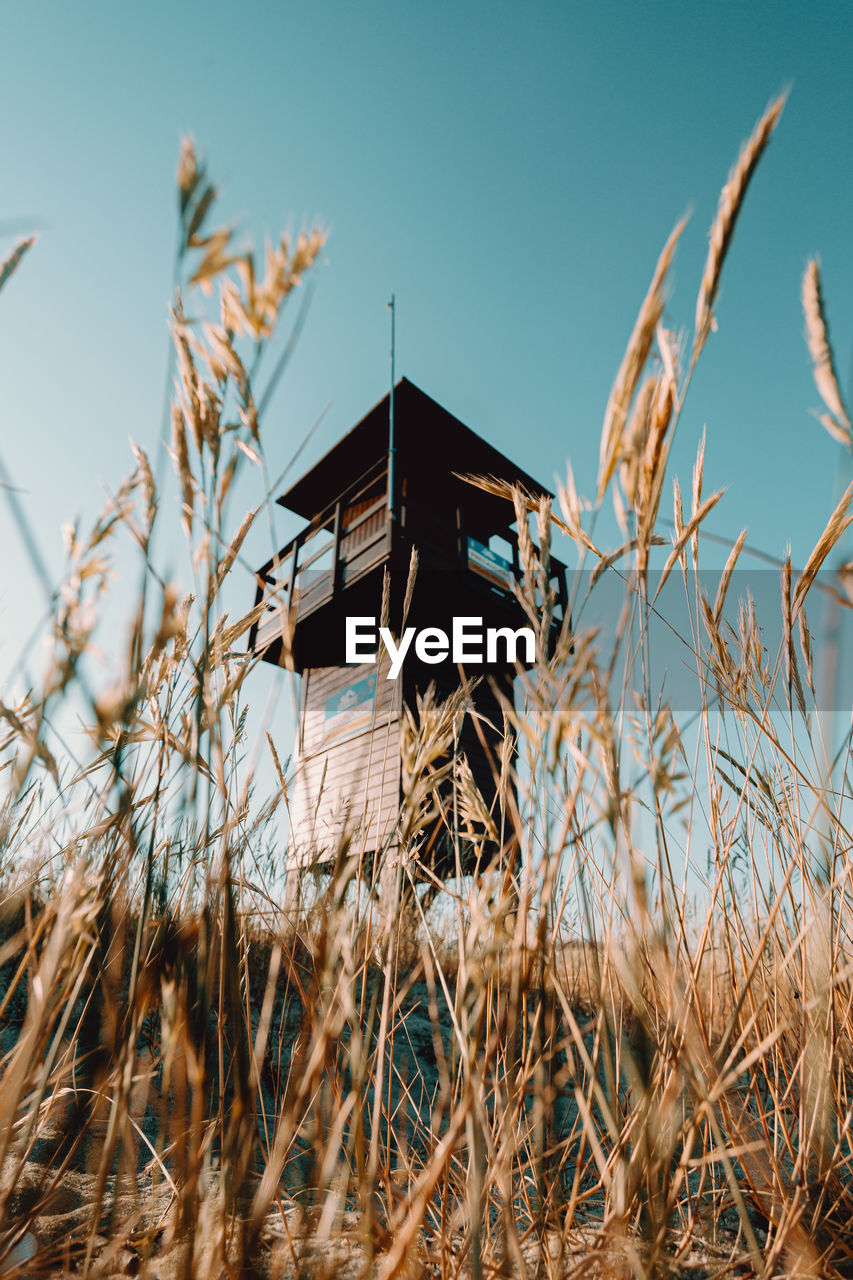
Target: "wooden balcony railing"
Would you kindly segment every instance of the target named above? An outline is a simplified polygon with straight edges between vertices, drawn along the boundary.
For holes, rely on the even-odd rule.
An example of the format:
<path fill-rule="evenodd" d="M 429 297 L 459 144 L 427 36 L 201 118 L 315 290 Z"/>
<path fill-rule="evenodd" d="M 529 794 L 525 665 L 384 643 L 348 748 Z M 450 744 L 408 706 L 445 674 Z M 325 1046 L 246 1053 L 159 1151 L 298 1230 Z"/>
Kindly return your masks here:
<path fill-rule="evenodd" d="M 384 458 L 359 478 L 257 572 L 256 607 L 266 598 L 269 603 L 250 633 L 249 649 L 262 651 L 283 634 L 282 618 L 288 616 L 292 622 L 307 616 L 326 603 L 343 587 L 355 581 L 384 560 L 389 552 L 389 529 L 386 481 L 387 469 Z"/>
<path fill-rule="evenodd" d="M 260 617 L 250 631 L 249 649 L 261 653 L 283 636 L 285 618 L 291 628 L 330 601 L 340 590 L 358 580 L 390 556 L 392 531 L 387 498 L 387 461 L 383 458 L 370 468 L 257 572 L 256 607 L 267 601 Z M 521 576 L 517 546 L 512 544 L 512 563 L 504 561 L 490 577 L 487 557 L 495 553 L 465 536 L 461 510 L 457 510 L 456 528 L 449 533 L 446 520 L 428 511 L 419 511 L 417 520 L 410 520 L 404 491 L 398 498 L 399 532 L 407 542 L 419 546 L 423 563 L 470 569 L 483 590 L 508 595 Z M 551 558 L 550 585 L 555 598 L 554 622 L 558 626 L 569 607 L 565 565 Z"/>

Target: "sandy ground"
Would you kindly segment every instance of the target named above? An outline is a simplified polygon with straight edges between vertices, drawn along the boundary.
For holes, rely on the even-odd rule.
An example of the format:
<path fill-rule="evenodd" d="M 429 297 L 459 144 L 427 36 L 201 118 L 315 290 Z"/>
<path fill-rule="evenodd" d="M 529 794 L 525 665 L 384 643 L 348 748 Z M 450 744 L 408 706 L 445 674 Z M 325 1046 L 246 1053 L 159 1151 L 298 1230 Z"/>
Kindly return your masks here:
<path fill-rule="evenodd" d="M 91 1275 L 100 1278 L 142 1276 L 157 1280 L 177 1280 L 189 1274 L 209 1278 L 239 1274 L 237 1240 L 226 1240 L 217 1225 L 217 1185 L 212 1181 L 198 1221 L 182 1239 L 175 1235 L 175 1198 L 168 1184 L 144 1171 L 132 1193 L 110 1187 L 98 1221 L 93 1217 L 98 1175 L 69 1169 L 58 1179 L 36 1158 L 28 1161 L 16 1183 L 12 1206 L 19 1211 L 27 1204 L 33 1209 L 25 1228 L 6 1240 L 0 1273 L 4 1277 Z M 266 1217 L 252 1275 L 288 1280 L 306 1276 L 352 1280 L 365 1274 L 367 1258 L 362 1220 L 353 1212 L 338 1214 L 330 1237 L 315 1216 L 310 1220 L 296 1204 L 284 1198 Z M 626 1279 L 643 1274 L 641 1247 L 629 1238 L 610 1240 L 604 1248 L 594 1227 L 567 1232 L 563 1239 L 552 1233 L 543 1243 L 549 1260 L 540 1276 L 580 1274 L 601 1280 Z M 743 1248 L 738 1248 L 734 1232 L 723 1229 L 717 1243 L 703 1242 L 685 1251 L 672 1269 L 675 1275 L 704 1278 L 724 1268 L 733 1253 L 750 1270 Z M 440 1276 L 439 1260 L 420 1241 L 414 1266 L 421 1275 Z M 537 1275 L 538 1241 L 530 1239 L 522 1244 L 522 1255 L 530 1276 Z M 459 1257 L 466 1243 L 456 1231 L 447 1237 L 450 1248 Z M 503 1275 L 520 1275 L 518 1264 L 507 1258 Z M 471 1275 L 470 1265 L 463 1265 L 460 1276 Z M 316 1227 L 325 1238 L 318 1245 Z M 381 1263 L 372 1273 L 382 1275 Z"/>
<path fill-rule="evenodd" d="M 6 1224 L 0 1222 L 0 1276 L 145 1276 L 157 1280 L 178 1280 L 183 1276 L 214 1277 L 237 1274 L 238 1242 L 222 1228 L 217 1175 L 210 1175 L 199 1217 L 182 1232 L 177 1229 L 177 1198 L 169 1180 L 175 1153 L 158 1155 L 156 1107 L 146 1089 L 139 1089 L 130 1107 L 138 1138 L 137 1167 L 108 1182 L 96 1217 L 99 1190 L 97 1171 L 106 1131 L 106 1120 L 88 1121 L 85 1138 L 70 1167 L 57 1172 L 57 1152 L 68 1135 L 46 1121 L 19 1165 L 11 1153 L 2 1170 L 4 1186 L 13 1185 Z M 368 1262 L 364 1223 L 354 1212 L 339 1213 L 326 1222 L 308 1218 L 294 1201 L 283 1195 L 264 1221 L 253 1274 L 258 1277 L 354 1277 L 364 1275 Z M 417 983 L 409 994 L 405 1015 L 395 1037 L 395 1063 L 409 1091 L 394 1088 L 392 1104 L 403 1132 L 412 1133 L 428 1115 L 439 1083 L 434 1032 L 427 1011 L 427 990 Z M 593 1226 L 541 1241 L 551 1263 L 543 1274 L 554 1276 L 577 1271 L 596 1277 L 641 1275 L 638 1245 L 627 1237 L 609 1241 L 604 1249 Z M 703 1277 L 724 1267 L 733 1252 L 746 1262 L 743 1239 L 738 1240 L 736 1214 L 724 1214 L 717 1240 L 691 1246 L 680 1255 L 674 1273 Z M 442 1275 L 439 1258 L 421 1240 L 417 1256 L 423 1275 Z M 524 1263 L 535 1276 L 541 1243 L 531 1238 L 522 1244 Z M 448 1228 L 445 1254 L 465 1255 L 468 1241 Z M 520 1275 L 517 1257 L 505 1261 L 503 1275 Z M 138 1061 L 140 1081 L 152 1076 L 154 1063 Z M 294 1034 L 285 1015 L 280 1024 L 285 1040 Z M 387 1237 L 376 1242 L 380 1256 L 391 1243 Z M 571 1126 L 573 1102 L 562 1119 Z M 460 1275 L 470 1275 L 470 1266 L 463 1264 Z"/>

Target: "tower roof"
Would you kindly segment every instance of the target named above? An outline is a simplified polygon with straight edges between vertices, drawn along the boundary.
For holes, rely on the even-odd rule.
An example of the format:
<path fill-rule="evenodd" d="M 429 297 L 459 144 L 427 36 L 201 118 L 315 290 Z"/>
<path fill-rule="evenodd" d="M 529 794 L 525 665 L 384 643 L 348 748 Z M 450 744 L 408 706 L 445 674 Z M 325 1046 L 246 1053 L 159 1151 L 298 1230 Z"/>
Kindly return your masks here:
<path fill-rule="evenodd" d="M 420 475 L 432 473 L 437 481 L 448 479 L 451 473 L 493 475 L 507 482 L 519 484 L 534 495 L 554 496 L 549 491 L 407 379 L 403 378 L 395 385 L 395 448 L 401 468 L 416 466 Z M 363 475 L 389 448 L 390 396 L 389 392 L 304 475 L 276 500 L 282 505 L 309 520 L 340 493 L 343 478 L 348 485 Z"/>

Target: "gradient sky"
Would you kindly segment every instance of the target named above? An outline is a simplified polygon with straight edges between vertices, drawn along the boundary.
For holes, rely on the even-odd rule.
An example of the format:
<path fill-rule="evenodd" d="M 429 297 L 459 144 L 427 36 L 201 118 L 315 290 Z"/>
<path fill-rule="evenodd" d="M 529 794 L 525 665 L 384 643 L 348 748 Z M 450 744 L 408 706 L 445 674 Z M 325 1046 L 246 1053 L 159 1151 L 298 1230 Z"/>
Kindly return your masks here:
<path fill-rule="evenodd" d="M 305 331 L 263 428 L 273 473 L 280 471 L 317 417 L 328 409 L 302 459 L 311 463 L 386 392 L 388 381 L 388 296 L 398 300 L 397 369 L 546 484 L 572 463 L 580 492 L 594 491 L 602 412 L 661 245 L 681 214 L 692 214 L 678 254 L 668 323 L 689 329 L 717 195 L 743 141 L 772 96 L 792 88 L 782 121 L 750 190 L 724 274 L 717 318 L 680 426 L 672 464 L 686 490 L 701 428 L 707 425 L 706 487 L 729 486 L 708 527 L 733 537 L 747 524 L 751 543 L 802 563 L 822 530 L 837 490 L 841 452 L 808 412 L 818 404 L 804 341 L 799 282 L 809 256 L 820 256 L 834 344 L 845 385 L 853 351 L 853 87 L 853 7 L 848 3 L 645 3 L 376 2 L 127 4 L 2 3 L 2 253 L 19 230 L 37 229 L 39 242 L 0 298 L 0 367 L 3 386 L 0 452 L 57 575 L 61 566 L 60 522 L 95 512 L 132 465 L 129 436 L 154 453 L 160 436 L 175 220 L 174 173 L 181 135 L 191 133 L 223 192 L 220 211 L 258 245 L 266 232 L 319 220 L 330 234 Z M 3 509 L 0 593 L 0 680 L 15 660 L 38 612 L 38 594 L 16 530 Z M 260 496 L 248 478 L 234 514 Z M 260 560 L 268 555 L 268 537 L 249 551 Z"/>

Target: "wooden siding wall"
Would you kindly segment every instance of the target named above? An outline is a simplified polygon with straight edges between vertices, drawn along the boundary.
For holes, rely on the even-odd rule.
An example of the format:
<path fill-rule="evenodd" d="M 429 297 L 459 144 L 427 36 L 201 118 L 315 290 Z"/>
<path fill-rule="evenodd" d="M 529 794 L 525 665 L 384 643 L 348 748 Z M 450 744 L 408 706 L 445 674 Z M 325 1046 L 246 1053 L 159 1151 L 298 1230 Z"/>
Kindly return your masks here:
<path fill-rule="evenodd" d="M 399 810 L 401 780 L 400 735 L 401 682 L 387 680 L 388 655 L 379 665 L 373 725 L 348 739 L 323 746 L 324 717 L 327 700 L 343 690 L 357 677 L 370 675 L 372 668 L 325 667 L 307 669 L 303 677 L 298 753 L 295 761 L 291 808 L 291 835 L 288 862 L 297 865 L 334 856 L 337 844 L 346 826 L 355 831 L 355 848 L 373 852 L 392 836 Z"/>
<path fill-rule="evenodd" d="M 352 556 L 362 546 L 373 541 L 377 533 L 383 529 L 388 517 L 387 507 L 383 506 L 371 516 L 359 524 L 355 529 L 351 529 L 352 524 L 375 504 L 378 498 L 382 496 L 382 492 L 378 491 L 356 502 L 350 504 L 342 511 L 342 534 L 343 542 L 342 551 L 345 556 Z"/>

